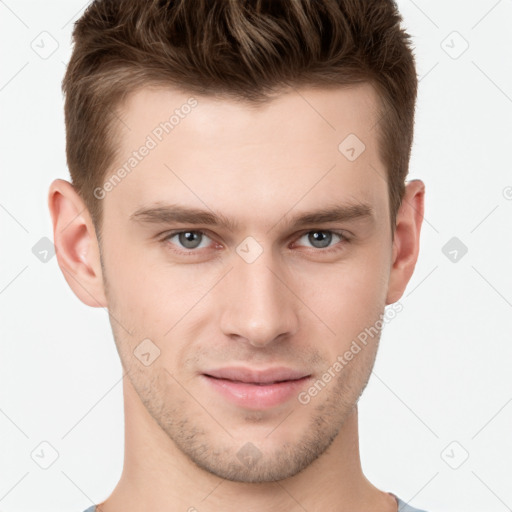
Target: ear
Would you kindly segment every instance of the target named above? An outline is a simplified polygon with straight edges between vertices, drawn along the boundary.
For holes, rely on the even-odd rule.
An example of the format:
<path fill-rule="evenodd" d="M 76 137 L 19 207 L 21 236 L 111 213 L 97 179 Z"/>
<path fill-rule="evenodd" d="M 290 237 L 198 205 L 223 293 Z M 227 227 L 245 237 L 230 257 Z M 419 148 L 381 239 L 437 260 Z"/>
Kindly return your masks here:
<path fill-rule="evenodd" d="M 49 190 L 48 204 L 53 224 L 54 243 L 58 264 L 68 284 L 78 298 L 84 303 L 92 307 L 106 307 L 107 303 L 104 290 L 99 248 L 95 229 L 87 207 L 72 185 L 65 180 L 57 179 L 52 182 Z"/>
<path fill-rule="evenodd" d="M 424 214 L 424 206 L 425 184 L 420 180 L 413 180 L 407 183 L 404 197 L 396 217 L 396 227 L 393 245 L 392 267 L 390 273 L 386 305 L 396 302 L 400 299 L 412 275 L 418 258 L 420 233 Z"/>

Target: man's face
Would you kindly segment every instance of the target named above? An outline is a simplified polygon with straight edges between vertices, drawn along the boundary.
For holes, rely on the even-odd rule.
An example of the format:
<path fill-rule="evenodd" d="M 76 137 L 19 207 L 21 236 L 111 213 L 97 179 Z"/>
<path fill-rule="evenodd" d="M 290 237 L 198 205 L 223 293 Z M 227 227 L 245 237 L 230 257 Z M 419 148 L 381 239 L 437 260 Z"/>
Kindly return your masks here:
<path fill-rule="evenodd" d="M 196 96 L 192 108 L 182 108 L 190 97 L 170 90 L 143 90 L 128 98 L 119 127 L 122 143 L 116 162 L 107 179 L 145 144 L 150 150 L 103 198 L 102 262 L 112 326 L 118 351 L 131 383 L 149 413 L 180 450 L 201 467 L 221 477 L 250 483 L 277 480 L 297 474 L 325 451 L 337 435 L 365 387 L 375 360 L 379 336 L 372 338 L 341 370 L 335 364 L 361 332 L 377 323 L 385 308 L 392 255 L 392 245 L 386 172 L 377 152 L 377 97 L 369 84 L 354 88 L 329 91 L 304 90 L 283 95 L 258 109 L 232 101 Z M 175 220 L 162 214 L 170 205 L 201 210 L 234 222 L 230 225 Z M 298 216 L 342 206 L 352 215 L 336 220 L 316 220 L 298 225 L 293 222 Z M 177 110 L 182 114 L 168 133 L 156 128 Z M 288 369 L 293 375 L 273 375 L 260 372 L 275 368 Z M 223 375 L 234 380 L 218 378 L 227 367 L 235 371 Z M 326 384 L 308 392 L 319 378 Z M 285 377 L 289 382 L 268 384 Z M 322 377 L 330 368 L 332 379 Z"/>

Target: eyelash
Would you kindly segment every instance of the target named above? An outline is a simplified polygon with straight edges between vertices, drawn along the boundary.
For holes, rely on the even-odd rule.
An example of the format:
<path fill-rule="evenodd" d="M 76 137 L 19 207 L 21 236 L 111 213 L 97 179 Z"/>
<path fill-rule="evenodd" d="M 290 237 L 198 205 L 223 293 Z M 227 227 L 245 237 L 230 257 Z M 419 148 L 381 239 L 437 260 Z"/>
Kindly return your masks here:
<path fill-rule="evenodd" d="M 347 236 L 345 232 L 335 230 L 321 229 L 310 229 L 299 234 L 298 239 L 310 233 L 320 232 L 333 234 L 341 238 L 341 241 L 329 248 L 319 249 L 312 247 L 309 249 L 317 253 L 328 254 L 338 252 L 344 249 L 345 244 L 350 242 L 350 237 Z M 170 239 L 179 234 L 191 232 L 203 235 L 211 239 L 207 232 L 200 230 L 184 229 L 167 233 L 160 241 L 167 246 L 170 242 Z M 182 250 L 170 249 L 180 255 L 191 256 L 195 256 L 199 254 L 200 249 L 194 249 Z"/>

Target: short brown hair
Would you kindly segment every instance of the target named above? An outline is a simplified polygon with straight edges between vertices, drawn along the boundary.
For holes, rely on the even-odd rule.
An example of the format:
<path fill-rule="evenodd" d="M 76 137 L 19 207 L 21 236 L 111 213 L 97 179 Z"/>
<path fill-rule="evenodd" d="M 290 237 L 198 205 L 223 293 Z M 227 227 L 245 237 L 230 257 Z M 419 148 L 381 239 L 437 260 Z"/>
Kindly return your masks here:
<path fill-rule="evenodd" d="M 75 24 L 73 32 L 74 49 L 61 86 L 65 95 L 66 146 L 67 160 L 73 184 L 88 208 L 97 230 L 101 231 L 102 202 L 92 193 L 103 181 L 115 158 L 119 139 L 116 133 L 117 111 L 128 94 L 148 85 L 169 86 L 191 94 L 225 96 L 256 104 L 267 101 L 280 89 L 298 86 L 337 87 L 369 82 L 375 87 L 380 99 L 378 130 L 380 156 L 386 166 L 393 234 L 397 211 L 403 198 L 413 136 L 417 81 L 414 58 L 410 44 L 410 37 L 400 26 L 402 19 L 393 0 L 94 0 Z"/>

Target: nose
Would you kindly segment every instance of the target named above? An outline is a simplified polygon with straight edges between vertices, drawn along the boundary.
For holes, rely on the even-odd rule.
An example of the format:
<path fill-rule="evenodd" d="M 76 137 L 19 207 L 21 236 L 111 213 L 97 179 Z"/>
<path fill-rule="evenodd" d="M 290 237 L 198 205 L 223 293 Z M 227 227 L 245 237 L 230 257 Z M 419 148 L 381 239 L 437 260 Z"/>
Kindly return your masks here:
<path fill-rule="evenodd" d="M 255 262 L 248 263 L 241 258 L 235 258 L 234 268 L 226 277 L 222 291 L 224 308 L 221 319 L 221 329 L 224 334 L 232 338 L 241 339 L 255 347 L 261 348 L 267 346 L 280 337 L 285 337 L 294 334 L 298 327 L 297 300 L 285 275 L 285 271 L 272 262 L 272 255 L 264 251 Z"/>

